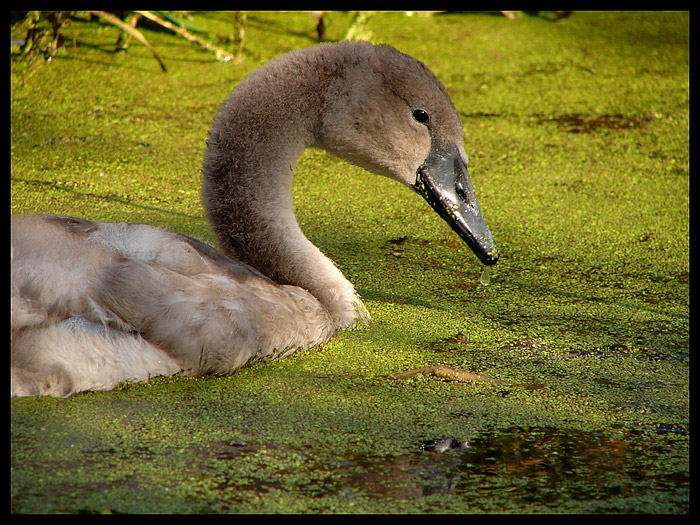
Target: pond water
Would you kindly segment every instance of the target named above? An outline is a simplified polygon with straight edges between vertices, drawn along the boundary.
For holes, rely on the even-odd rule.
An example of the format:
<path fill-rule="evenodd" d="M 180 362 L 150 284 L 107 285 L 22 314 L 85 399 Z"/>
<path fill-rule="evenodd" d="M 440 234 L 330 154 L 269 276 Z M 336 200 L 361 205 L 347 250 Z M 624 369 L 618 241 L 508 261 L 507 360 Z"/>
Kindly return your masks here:
<path fill-rule="evenodd" d="M 417 508 L 424 511 L 445 512 L 656 512 L 683 513 L 689 510 L 689 479 L 687 466 L 676 455 L 677 440 L 687 440 L 687 434 L 676 429 L 646 430 L 622 429 L 605 432 L 566 431 L 548 427 L 514 427 L 506 429 L 478 431 L 467 440 L 452 438 L 427 439 L 415 444 L 415 451 L 402 455 L 369 455 L 362 453 L 320 460 L 313 454 L 303 452 L 300 468 L 312 471 L 304 481 L 298 480 L 292 491 L 301 499 L 308 498 L 335 502 L 326 510 L 351 510 L 355 505 L 375 507 L 380 500 L 386 512 Z M 284 486 L 284 482 L 252 476 L 246 480 L 220 484 L 218 488 L 224 491 L 235 487 L 235 501 L 252 497 L 251 492 L 262 497 Z M 215 446 L 219 459 L 232 460 L 253 452 L 256 447 L 240 441 L 231 444 L 228 454 Z"/>

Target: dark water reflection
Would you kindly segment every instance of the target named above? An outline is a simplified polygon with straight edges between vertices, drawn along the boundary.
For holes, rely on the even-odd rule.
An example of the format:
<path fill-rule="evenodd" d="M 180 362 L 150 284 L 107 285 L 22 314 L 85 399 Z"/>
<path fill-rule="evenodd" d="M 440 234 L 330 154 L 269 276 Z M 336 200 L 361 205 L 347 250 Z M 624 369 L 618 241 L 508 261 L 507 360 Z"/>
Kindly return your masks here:
<path fill-rule="evenodd" d="M 548 511 L 559 512 L 689 512 L 689 478 L 687 461 L 676 452 L 681 444 L 668 441 L 682 439 L 687 444 L 687 437 L 654 432 L 633 430 L 615 434 L 572 431 L 543 427 L 529 427 L 477 433 L 468 442 L 468 446 L 463 448 L 458 440 L 451 440 L 452 448 L 443 452 L 436 452 L 423 444 L 417 445 L 417 452 L 403 456 L 379 458 L 361 457 L 352 458 L 338 465 L 335 488 L 349 496 L 362 494 L 401 500 L 423 498 L 436 503 L 436 511 L 441 510 L 437 495 L 442 494 L 454 505 L 471 511 L 506 512 Z"/>

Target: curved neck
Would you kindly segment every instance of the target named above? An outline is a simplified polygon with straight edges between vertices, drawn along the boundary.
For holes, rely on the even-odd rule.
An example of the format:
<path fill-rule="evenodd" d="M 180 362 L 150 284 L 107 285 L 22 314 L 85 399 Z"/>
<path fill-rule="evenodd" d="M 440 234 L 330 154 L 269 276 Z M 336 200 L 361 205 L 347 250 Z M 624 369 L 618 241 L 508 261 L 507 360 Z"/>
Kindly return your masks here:
<path fill-rule="evenodd" d="M 313 294 L 329 312 L 338 328 L 344 328 L 369 317 L 352 285 L 329 259 L 304 236 L 295 217 L 292 191 L 293 167 L 304 148 L 315 144 L 323 92 L 316 84 L 316 96 L 309 97 L 308 87 L 297 77 L 293 82 L 304 95 L 296 98 L 289 95 L 291 78 L 279 80 L 286 86 L 281 91 L 268 83 L 267 89 L 247 89 L 249 84 L 242 82 L 223 104 L 211 129 L 203 168 L 204 178 L 203 201 L 210 221 L 225 252 L 251 265 L 278 283 L 300 286 Z M 286 93 L 283 101 L 279 96 L 280 91 Z"/>

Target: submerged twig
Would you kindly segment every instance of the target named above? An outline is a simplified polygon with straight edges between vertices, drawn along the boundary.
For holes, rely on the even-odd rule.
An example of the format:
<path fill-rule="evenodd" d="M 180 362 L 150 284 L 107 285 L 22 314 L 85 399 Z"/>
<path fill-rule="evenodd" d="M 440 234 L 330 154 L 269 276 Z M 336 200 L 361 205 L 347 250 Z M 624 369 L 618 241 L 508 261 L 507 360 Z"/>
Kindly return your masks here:
<path fill-rule="evenodd" d="M 166 12 L 152 11 L 129 11 L 125 21 L 107 11 L 87 11 L 91 16 L 122 29 L 114 51 L 126 50 L 133 36 L 149 49 L 158 62 L 163 72 L 167 72 L 167 68 L 163 59 L 154 47 L 136 27 L 141 18 L 145 18 L 198 45 L 203 49 L 214 52 L 218 60 L 223 62 L 231 60 L 238 62 L 242 61 L 246 19 L 246 14 L 242 11 L 234 11 L 234 35 L 232 39 L 236 47 L 235 55 L 191 33 L 208 33 L 204 30 L 180 19 L 180 26 L 177 19 Z M 63 44 L 62 27 L 78 13 L 71 11 L 29 11 L 16 13 L 22 17 L 11 26 L 11 31 L 18 31 L 27 28 L 24 40 L 13 40 L 13 45 L 19 45 L 23 57 L 33 62 L 38 53 L 43 53 L 46 60 L 51 60 L 56 54 L 58 48 Z M 122 42 L 123 34 L 127 35 L 126 41 Z"/>
<path fill-rule="evenodd" d="M 130 35 L 138 39 L 142 43 L 151 51 L 158 62 L 163 72 L 168 72 L 164 62 L 156 50 L 148 41 L 140 31 L 116 17 L 104 11 L 87 11 L 90 13 L 120 28 Z"/>
<path fill-rule="evenodd" d="M 418 375 L 431 375 L 443 379 L 462 381 L 467 381 L 484 382 L 499 385 L 508 385 L 508 383 L 482 375 L 462 370 L 458 370 L 447 366 L 432 366 L 424 368 L 398 373 L 392 375 L 392 379 L 409 379 Z"/>
<path fill-rule="evenodd" d="M 172 31 L 188 40 L 201 46 L 206 49 L 215 53 L 218 60 L 234 60 L 236 57 L 225 51 L 209 43 L 204 40 L 193 35 L 184 29 L 177 26 L 159 17 L 152 12 L 148 11 L 135 11 L 140 15 L 151 20 Z"/>

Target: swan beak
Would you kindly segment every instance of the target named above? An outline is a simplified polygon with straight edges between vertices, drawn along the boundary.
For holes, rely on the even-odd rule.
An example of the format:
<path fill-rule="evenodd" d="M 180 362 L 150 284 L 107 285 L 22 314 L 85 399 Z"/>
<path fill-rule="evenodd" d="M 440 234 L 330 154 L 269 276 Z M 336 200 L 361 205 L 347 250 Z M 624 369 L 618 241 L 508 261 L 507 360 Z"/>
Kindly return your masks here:
<path fill-rule="evenodd" d="M 467 166 L 458 149 L 454 144 L 447 144 L 434 137 L 429 155 L 417 171 L 416 181 L 413 187 L 436 211 L 469 246 L 482 263 L 488 266 L 494 265 L 498 261 L 499 255 L 493 236 L 486 224 L 481 211 L 469 177 Z"/>

